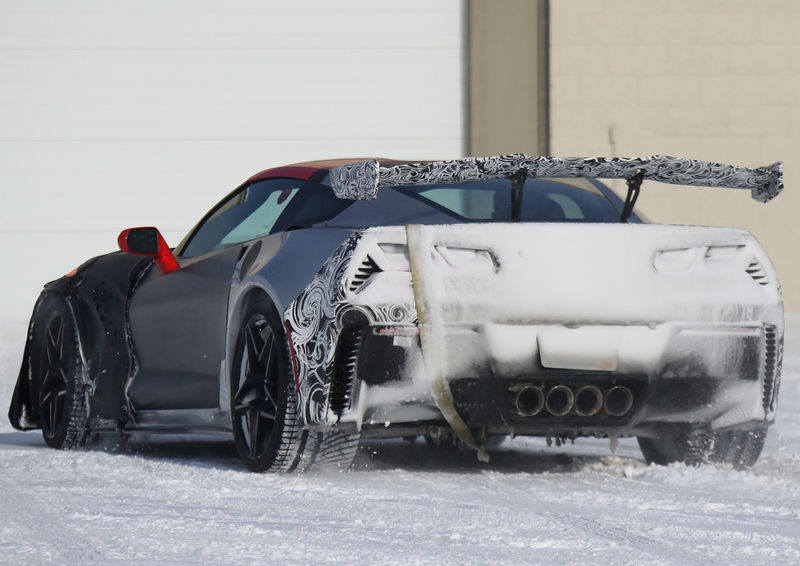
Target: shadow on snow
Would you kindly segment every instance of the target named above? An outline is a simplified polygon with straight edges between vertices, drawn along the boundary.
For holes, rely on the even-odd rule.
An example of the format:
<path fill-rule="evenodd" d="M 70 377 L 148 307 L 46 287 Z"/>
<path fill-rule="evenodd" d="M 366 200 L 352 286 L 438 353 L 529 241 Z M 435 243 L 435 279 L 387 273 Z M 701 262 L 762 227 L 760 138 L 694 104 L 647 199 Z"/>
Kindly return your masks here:
<path fill-rule="evenodd" d="M 484 472 L 503 473 L 572 473 L 593 465 L 604 465 L 608 456 L 575 452 L 574 448 L 567 454 L 556 448 L 538 450 L 533 447 L 521 449 L 503 447 L 490 451 L 490 462 L 479 462 L 475 451 L 446 444 L 437 447 L 421 441 L 385 440 L 384 441 L 363 441 L 353 467 L 354 472 L 398 470 L 413 472 L 441 472 L 471 474 Z M 174 461 L 203 468 L 245 469 L 238 459 L 232 439 L 224 435 L 163 435 L 138 433 L 127 437 L 113 434 L 97 436 L 84 452 L 101 452 L 123 456 L 141 457 L 169 461 Z M 49 451 L 38 431 L 0 433 L 0 447 L 6 448 Z M 639 459 L 627 459 L 633 465 L 642 465 Z"/>

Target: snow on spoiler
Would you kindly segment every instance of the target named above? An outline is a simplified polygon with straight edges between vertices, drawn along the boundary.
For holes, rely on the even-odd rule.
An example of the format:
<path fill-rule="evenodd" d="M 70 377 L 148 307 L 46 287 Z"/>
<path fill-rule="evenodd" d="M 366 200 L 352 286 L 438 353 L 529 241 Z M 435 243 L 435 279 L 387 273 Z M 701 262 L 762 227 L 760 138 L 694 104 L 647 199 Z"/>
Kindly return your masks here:
<path fill-rule="evenodd" d="M 502 156 L 467 158 L 446 161 L 392 164 L 382 165 L 379 160 L 373 159 L 336 167 L 330 173 L 332 188 L 338 199 L 376 199 L 379 186 L 415 185 L 465 182 L 508 177 L 526 168 L 528 178 L 563 178 L 586 177 L 608 179 L 629 179 L 642 174 L 644 179 L 673 184 L 750 190 L 753 199 L 765 203 L 778 195 L 783 189 L 783 162 L 778 162 L 765 167 L 751 168 L 691 159 L 662 156 L 627 158 L 580 157 L 576 158 L 546 157 L 515 154 Z"/>

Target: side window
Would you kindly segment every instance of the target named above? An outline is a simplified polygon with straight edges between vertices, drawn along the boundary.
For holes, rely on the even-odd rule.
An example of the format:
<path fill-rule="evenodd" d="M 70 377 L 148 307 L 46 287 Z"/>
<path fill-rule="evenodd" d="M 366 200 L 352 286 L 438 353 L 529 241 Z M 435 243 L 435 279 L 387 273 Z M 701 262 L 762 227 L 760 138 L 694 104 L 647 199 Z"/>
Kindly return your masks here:
<path fill-rule="evenodd" d="M 289 179 L 267 179 L 244 187 L 219 204 L 203 222 L 197 227 L 181 253 L 181 257 L 196 257 L 230 245 L 265 236 L 272 232 L 278 220 L 298 193 L 304 181 Z"/>

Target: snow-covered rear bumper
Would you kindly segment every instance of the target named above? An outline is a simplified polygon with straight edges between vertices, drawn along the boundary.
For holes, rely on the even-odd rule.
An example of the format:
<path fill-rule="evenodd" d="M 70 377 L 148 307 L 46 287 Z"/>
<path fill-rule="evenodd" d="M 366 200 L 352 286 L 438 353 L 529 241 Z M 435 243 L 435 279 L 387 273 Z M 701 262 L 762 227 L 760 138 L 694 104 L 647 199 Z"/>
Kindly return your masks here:
<path fill-rule="evenodd" d="M 744 230 L 699 227 L 571 224 L 470 225 L 369 229 L 358 246 L 350 272 L 349 306 L 368 313 L 373 332 L 420 328 L 420 339 L 404 337 L 383 343 L 387 349 L 402 350 L 401 380 L 380 385 L 380 378 L 362 392 L 357 413 L 391 421 L 419 419 L 424 412 L 407 410 L 410 406 L 433 407 L 445 413 L 448 406 L 471 426 L 483 425 L 470 417 L 470 406 L 502 404 L 497 422 L 516 425 L 513 389 L 531 385 L 545 392 L 563 382 L 576 391 L 590 384 L 606 391 L 622 380 L 629 380 L 636 399 L 623 420 L 603 421 L 603 408 L 589 420 L 578 420 L 579 425 L 632 426 L 658 421 L 703 422 L 718 428 L 773 418 L 783 325 L 782 301 L 774 269 L 759 244 Z M 541 416 L 524 420 L 525 426 L 576 426 L 574 411 L 555 420 Z"/>
<path fill-rule="evenodd" d="M 652 326 L 589 326 L 570 328 L 554 325 L 489 325 L 477 328 L 449 328 L 445 340 L 447 350 L 462 353 L 450 366 L 446 381 L 456 409 L 468 426 L 499 430 L 512 428 L 518 433 L 565 429 L 643 428 L 665 422 L 706 423 L 716 428 L 773 420 L 780 361 L 779 340 L 783 328 L 770 325 L 686 325 L 668 323 Z M 421 344 L 415 337 L 371 335 L 366 343 L 371 352 L 358 371 L 368 384 L 362 391 L 361 407 L 367 422 L 390 423 L 441 419 L 433 391 L 435 379 L 425 372 Z M 543 406 L 533 415 L 524 413 L 517 404 L 517 395 L 523 387 L 541 388 L 543 396 L 556 386 L 567 386 L 573 394 L 588 386 L 599 388 L 601 404 L 612 387 L 623 386 L 632 392 L 631 408 L 612 416 L 602 403 L 595 412 L 580 415 L 574 406 L 564 415 L 553 415 Z M 595 339 L 597 332 L 605 333 L 602 343 Z M 519 345 L 513 349 L 506 346 L 511 340 Z M 378 325 L 373 332 L 388 328 Z M 496 345 L 499 338 L 503 338 L 503 346 Z"/>
<path fill-rule="evenodd" d="M 524 386 L 543 387 L 545 393 L 554 386 L 567 384 L 575 394 L 583 386 L 598 386 L 603 394 L 616 385 L 623 385 L 633 391 L 633 403 L 630 410 L 608 425 L 641 425 L 650 422 L 705 422 L 718 429 L 750 421 L 772 420 L 774 413 L 774 383 L 777 377 L 777 337 L 783 332 L 781 327 L 769 324 L 692 324 L 668 322 L 660 324 L 624 326 L 620 325 L 506 325 L 490 323 L 476 328 L 448 328 L 445 339 L 447 351 L 461 353 L 450 358 L 447 378 L 454 393 L 456 407 L 474 402 L 465 393 L 459 400 L 460 380 L 486 380 L 485 388 L 469 385 L 483 396 L 495 386 L 500 389 L 510 420 L 521 426 L 547 421 L 547 410 L 543 409 L 537 420 L 521 418 L 512 392 Z M 569 423 L 590 424 L 586 417 Z M 602 418 L 604 411 L 602 406 L 596 413 Z"/>

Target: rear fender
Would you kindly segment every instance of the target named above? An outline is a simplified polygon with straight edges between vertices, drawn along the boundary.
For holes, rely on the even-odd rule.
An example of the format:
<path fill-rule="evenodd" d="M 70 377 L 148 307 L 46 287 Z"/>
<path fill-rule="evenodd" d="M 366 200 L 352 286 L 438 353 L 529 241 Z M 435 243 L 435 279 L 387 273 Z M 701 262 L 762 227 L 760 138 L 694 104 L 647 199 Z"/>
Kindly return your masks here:
<path fill-rule="evenodd" d="M 335 347 L 341 328 L 340 315 L 344 305 L 346 275 L 362 232 L 355 232 L 338 247 L 296 299 L 286 308 L 284 315 L 299 403 L 306 425 L 329 424 L 328 399 L 331 369 L 335 356 Z"/>
<path fill-rule="evenodd" d="M 220 384 L 220 408 L 227 412 L 229 403 L 231 367 L 237 335 L 246 308 L 253 296 L 267 296 L 284 320 L 298 399 L 307 424 L 320 424 L 327 403 L 325 386 L 327 366 L 337 334 L 333 309 L 338 297 L 335 281 L 343 281 L 342 262 L 349 258 L 360 233 L 345 229 L 303 229 L 272 235 L 249 244 L 236 266 L 231 287 L 228 321 L 225 372 Z M 320 330 L 318 336 L 312 328 Z"/>

